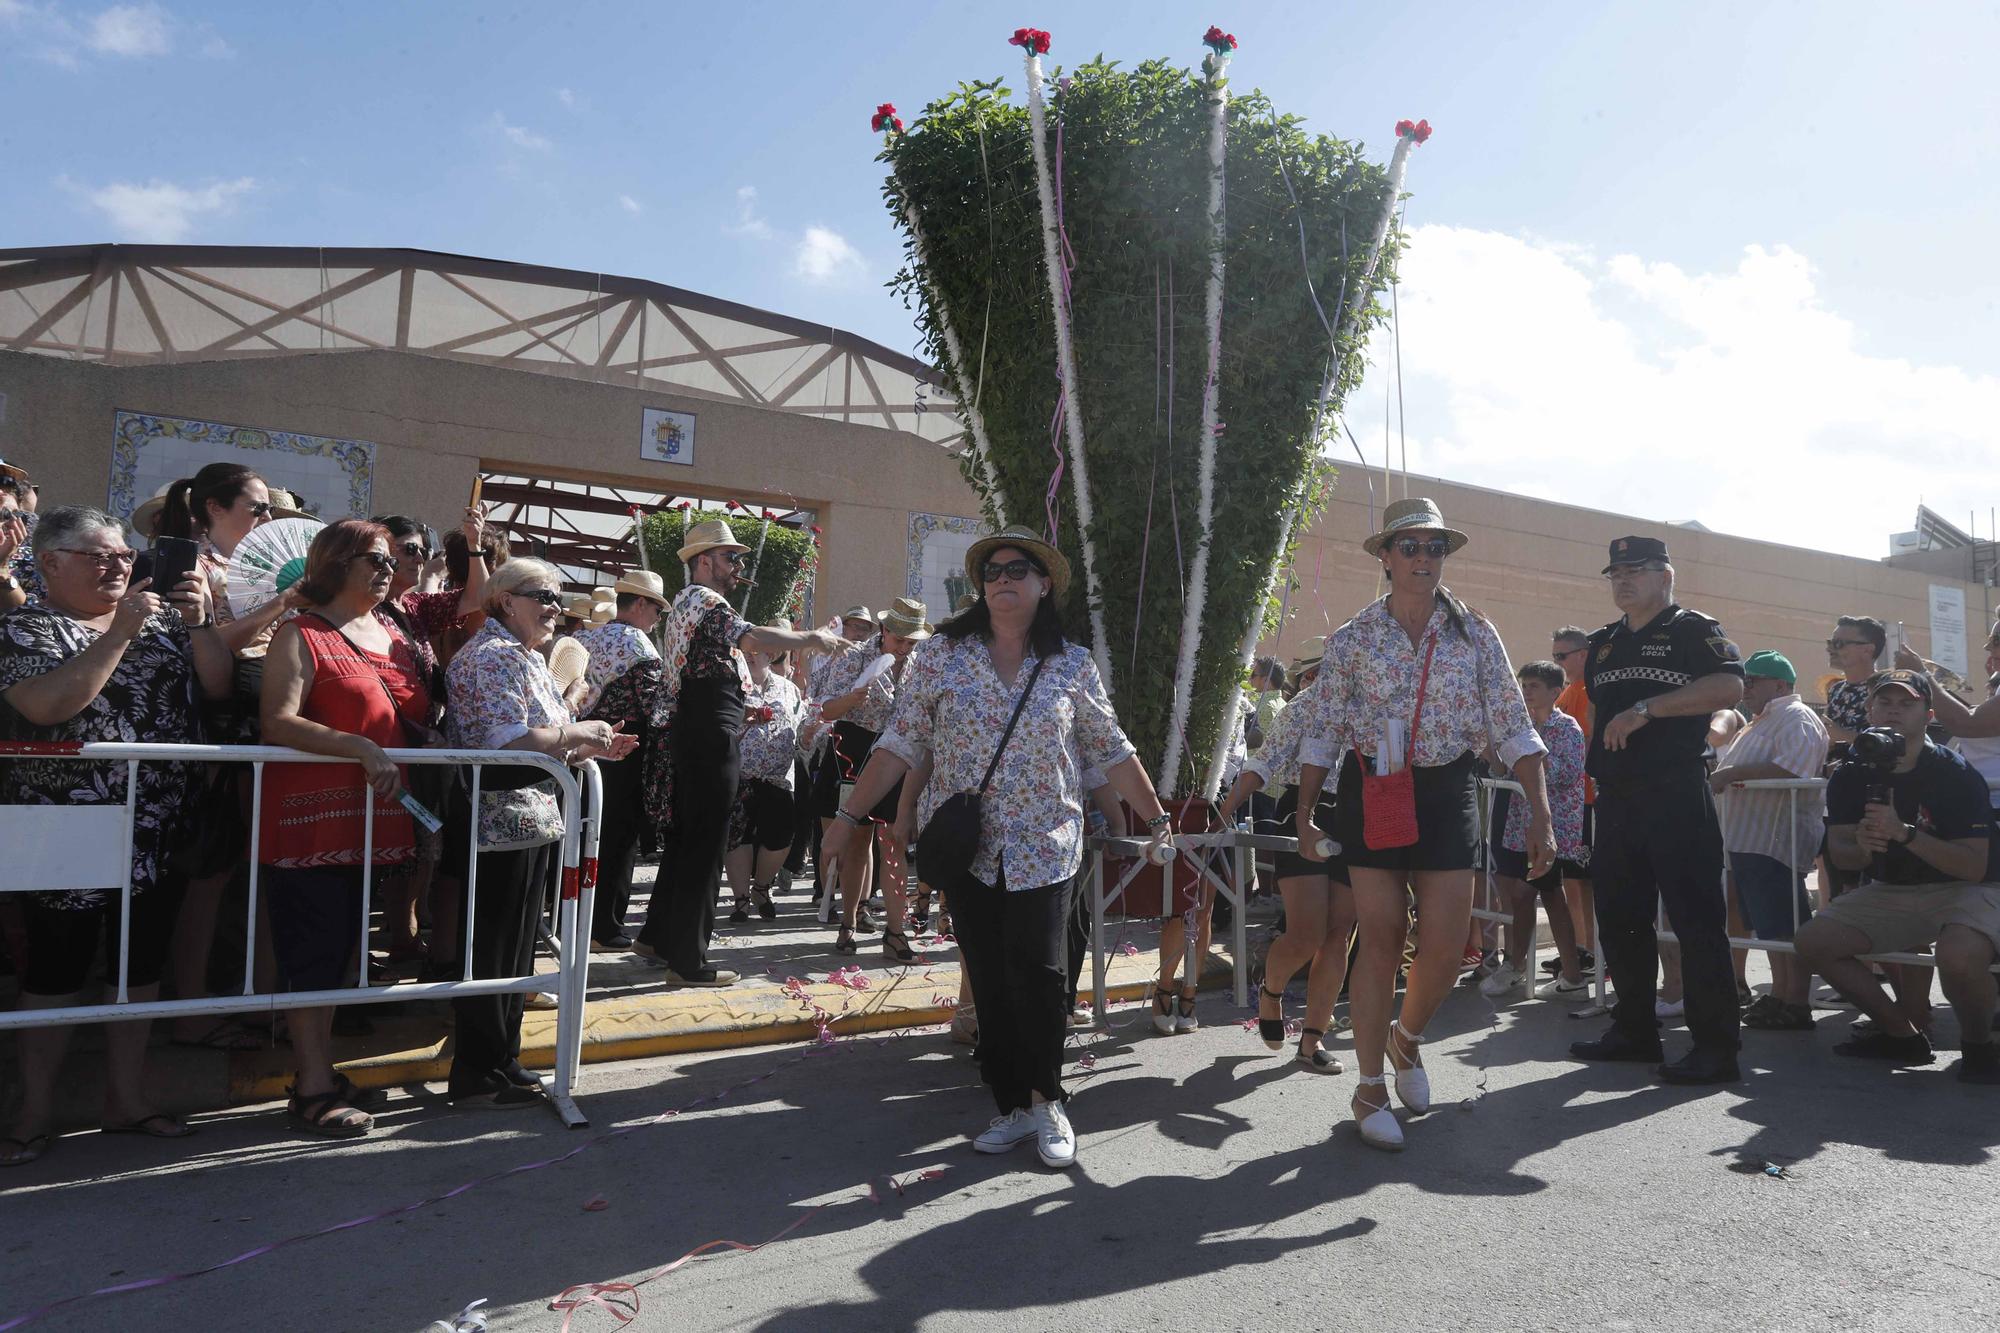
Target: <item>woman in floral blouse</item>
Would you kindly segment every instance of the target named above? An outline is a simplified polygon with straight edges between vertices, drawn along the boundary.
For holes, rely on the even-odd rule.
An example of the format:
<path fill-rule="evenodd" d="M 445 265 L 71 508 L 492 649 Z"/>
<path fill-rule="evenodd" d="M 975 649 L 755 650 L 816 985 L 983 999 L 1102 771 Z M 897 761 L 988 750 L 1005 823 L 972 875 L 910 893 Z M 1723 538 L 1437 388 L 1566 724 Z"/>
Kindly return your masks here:
<path fill-rule="evenodd" d="M 793 785 L 799 730 L 807 709 L 795 684 L 777 670 L 772 655 L 755 649 L 746 654 L 752 686 L 745 698 L 745 727 L 741 741 L 741 764 L 736 804 L 732 814 L 726 870 L 736 901 L 730 920 L 741 925 L 749 920 L 751 907 L 767 922 L 777 916 L 770 889 L 791 848 L 795 832 Z M 789 630 L 781 620 L 770 627 Z"/>
<path fill-rule="evenodd" d="M 1002 1153 L 1033 1137 L 1043 1163 L 1060 1169 L 1074 1162 L 1077 1142 L 1063 1108 L 1062 1049 L 1068 1020 L 1063 952 L 1073 879 L 1082 862 L 1085 767 L 1096 766 L 1119 795 L 1144 818 L 1157 846 L 1171 847 L 1168 816 L 1117 722 L 1089 652 L 1064 640 L 1056 604 L 1069 582 L 1069 565 L 1057 549 L 1022 527 L 974 542 L 966 557 L 967 574 L 983 590 L 979 603 L 940 625 L 938 636 L 915 652 L 901 682 L 894 717 L 822 843 L 829 860 L 865 853 L 852 834 L 905 774 L 927 756 L 933 766 L 917 812 L 922 825 L 951 795 L 977 791 L 1018 703 L 1027 700 L 982 800 L 979 844 L 967 877 L 944 885 L 980 1012 L 980 1068 L 1001 1113 L 973 1143 L 979 1152 Z"/>
<path fill-rule="evenodd" d="M 486 584 L 485 623 L 452 659 L 448 672 L 447 743 L 454 748 L 533 751 L 574 763 L 589 758 L 623 759 L 637 742 L 605 721 L 573 721 L 539 648 L 553 634 L 563 603 L 559 573 L 541 560 L 513 559 L 495 569 Z M 544 886 L 552 872 L 551 847 L 561 839 L 564 823 L 554 782 L 543 779 L 526 787 L 499 789 L 483 784 L 476 818 L 480 850 L 472 922 L 472 979 L 523 976 L 531 966 Z M 448 1084 L 449 1096 L 460 1105 L 504 1109 L 539 1103 L 538 1081 L 518 1063 L 523 995 L 508 993 L 455 999 L 455 1053 Z M 446 855 L 463 857 L 466 837 L 447 838 Z M 486 768 L 497 786 L 508 770 Z"/>
<path fill-rule="evenodd" d="M 1317 861 L 1324 833 L 1314 816 L 1329 771 L 1339 765 L 1333 835 L 1349 868 L 1361 940 L 1349 990 L 1361 1084 L 1352 1105 L 1364 1142 L 1384 1150 L 1403 1147 L 1403 1129 L 1389 1109 L 1382 1068 L 1385 1050 L 1393 1066 L 1397 1096 L 1412 1113 L 1423 1114 L 1432 1100 L 1419 1049 L 1422 1033 L 1455 981 L 1470 920 L 1478 842 L 1476 762 L 1490 744 L 1525 788 L 1530 816 L 1529 845 L 1533 878 L 1553 865 L 1555 849 L 1543 772 L 1544 744 L 1533 726 L 1496 630 L 1452 596 L 1442 583 L 1445 560 L 1469 539 L 1446 525 L 1433 501 L 1413 498 L 1387 506 L 1383 530 L 1364 540 L 1364 550 L 1381 560 L 1391 590 L 1330 636 L 1320 678 L 1290 706 L 1305 709 L 1295 821 L 1301 856 Z M 1416 837 L 1413 845 L 1372 847 L 1365 838 L 1363 763 L 1373 775 L 1411 770 Z M 1391 1041 L 1394 984 L 1407 933 L 1407 885 L 1418 903 L 1418 950 Z M 1399 744 L 1403 758 L 1395 764 L 1386 750 Z"/>
<path fill-rule="evenodd" d="M 833 725 L 832 752 L 816 797 L 825 832 L 840 807 L 842 789 L 853 782 L 893 713 L 896 690 L 913 647 L 930 637 L 923 602 L 899 597 L 881 617 L 879 634 L 849 646 L 835 658 L 816 701 L 819 717 Z M 905 849 L 894 835 L 896 808 L 901 793 L 898 785 L 869 811 L 882 862 L 885 914 L 884 953 L 895 962 L 915 962 L 905 931 L 906 895 Z M 841 905 L 840 931 L 835 950 L 850 955 L 858 950 L 852 935 L 872 888 L 872 857 L 856 856 L 836 885 Z M 894 664 L 866 685 L 856 688 L 861 675 L 885 653 Z"/>
<path fill-rule="evenodd" d="M 199 700 L 228 697 L 231 671 L 229 652 L 210 622 L 207 586 L 197 575 L 160 594 L 127 581 L 134 560 L 117 521 L 93 509 L 70 505 L 45 514 L 32 540 L 47 595 L 0 618 L 0 696 L 19 719 L 16 740 L 46 742 L 200 742 Z M 178 893 L 167 859 L 190 833 L 191 767 L 180 763 L 139 766 L 131 831 L 131 901 L 126 994 L 134 1004 L 155 1000 Z M 101 942 L 115 986 L 121 913 L 119 892 L 111 885 L 22 896 L 29 951 L 19 1007 L 33 1009 L 77 1005 Z M 22 757 L 0 765 L 0 801 L 21 806 L 125 805 L 127 765 Z M 13 1125 L 0 1141 L 0 1167 L 30 1163 L 48 1149 L 53 1093 L 72 1025 L 24 1029 L 19 1035 L 22 1099 Z M 122 1022 L 107 1027 L 106 1129 L 177 1138 L 191 1131 L 177 1119 L 151 1111 L 142 1086 L 148 1022 Z"/>

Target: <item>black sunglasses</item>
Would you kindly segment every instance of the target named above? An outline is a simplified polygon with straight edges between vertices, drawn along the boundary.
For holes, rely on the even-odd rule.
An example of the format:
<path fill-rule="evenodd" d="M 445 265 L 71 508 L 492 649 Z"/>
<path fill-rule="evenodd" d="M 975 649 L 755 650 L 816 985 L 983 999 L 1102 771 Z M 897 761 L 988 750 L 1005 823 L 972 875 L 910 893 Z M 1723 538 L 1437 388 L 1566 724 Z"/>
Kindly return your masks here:
<path fill-rule="evenodd" d="M 1854 640 L 1831 638 L 1825 641 L 1827 649 L 1836 650 L 1849 646 L 1874 646 L 1870 640 Z"/>
<path fill-rule="evenodd" d="M 379 552 L 366 552 L 351 558 L 351 562 L 358 561 L 366 561 L 373 565 L 376 570 L 384 572 L 393 572 L 398 566 L 399 562 L 394 558 Z"/>
<path fill-rule="evenodd" d="M 517 590 L 511 595 L 529 598 L 544 607 L 556 607 L 561 605 L 563 601 L 562 595 L 557 591 L 549 589 L 533 589 L 531 590 Z"/>
<path fill-rule="evenodd" d="M 1448 539 L 1442 538 L 1419 539 L 1410 537 L 1396 539 L 1391 544 L 1394 550 L 1404 558 L 1414 558 L 1420 553 L 1434 559 L 1443 558 L 1449 553 L 1450 547 Z"/>
<path fill-rule="evenodd" d="M 398 548 L 404 556 L 414 560 L 424 560 L 428 558 L 430 553 L 425 545 L 419 542 L 410 541 L 402 543 Z"/>
<path fill-rule="evenodd" d="M 260 518 L 266 518 L 271 516 L 273 512 L 273 506 L 269 501 L 263 502 L 251 502 L 249 509 L 253 517 Z"/>
<path fill-rule="evenodd" d="M 990 584 L 1003 580 L 1018 581 L 1026 579 L 1030 572 L 1046 574 L 1042 567 L 1026 557 L 1019 557 L 1002 563 L 989 561 L 982 565 L 982 582 Z"/>

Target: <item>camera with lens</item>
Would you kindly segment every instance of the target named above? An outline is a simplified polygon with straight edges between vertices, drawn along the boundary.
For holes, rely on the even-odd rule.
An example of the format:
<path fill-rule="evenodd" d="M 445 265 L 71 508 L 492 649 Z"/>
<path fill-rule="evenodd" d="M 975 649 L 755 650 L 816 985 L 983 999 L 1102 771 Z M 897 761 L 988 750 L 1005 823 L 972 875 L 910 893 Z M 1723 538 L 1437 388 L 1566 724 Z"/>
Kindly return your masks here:
<path fill-rule="evenodd" d="M 1902 734 L 1889 727 L 1870 727 L 1857 734 L 1849 746 L 1850 762 L 1867 770 L 1868 782 L 1865 799 L 1868 805 L 1894 806 L 1890 778 L 1909 742 Z M 1871 859 L 1870 876 L 1878 881 L 1886 877 L 1886 853 L 1877 853 Z"/>

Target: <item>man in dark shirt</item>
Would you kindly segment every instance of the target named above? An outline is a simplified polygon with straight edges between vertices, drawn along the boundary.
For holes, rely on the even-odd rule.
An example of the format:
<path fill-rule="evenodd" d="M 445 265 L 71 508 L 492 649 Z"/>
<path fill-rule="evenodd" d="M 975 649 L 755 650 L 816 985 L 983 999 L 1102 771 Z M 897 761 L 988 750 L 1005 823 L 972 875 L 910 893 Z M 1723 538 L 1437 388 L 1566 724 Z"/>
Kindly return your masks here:
<path fill-rule="evenodd" d="M 1590 635 L 1584 678 L 1595 719 L 1586 766 L 1597 787 L 1593 876 L 1600 946 L 1618 990 L 1612 1029 L 1600 1039 L 1572 1044 L 1572 1053 L 1581 1059 L 1658 1062 L 1663 1054 L 1655 1011 L 1657 950 L 1656 907 L 1662 900 L 1680 945 L 1687 1023 L 1695 1042 L 1689 1055 L 1656 1071 L 1668 1083 L 1718 1083 L 1739 1078 L 1737 993 L 1726 931 L 1722 838 L 1703 762 L 1710 715 L 1739 702 L 1744 684 L 1740 655 L 1715 620 L 1673 603 L 1674 574 L 1665 544 L 1657 539 L 1633 536 L 1612 541 L 1605 574 L 1623 618 Z"/>
<path fill-rule="evenodd" d="M 1873 1019 L 1876 1030 L 1835 1046 L 1837 1054 L 1925 1065 L 1934 1057 L 1928 1040 L 1883 989 L 1860 954 L 1909 951 L 1933 943 L 1942 986 L 1960 1022 L 1962 1054 L 1957 1077 L 1971 1083 L 2000 1084 L 2000 1058 L 1992 1039 L 1997 984 L 1991 971 L 2000 943 L 2000 890 L 1987 883 L 1992 820 L 1986 783 L 1962 757 L 1927 740 L 1934 690 L 1925 674 L 1899 668 L 1878 675 L 1870 687 L 1867 722 L 1903 737 L 1903 751 L 1889 774 L 1854 761 L 1835 770 L 1827 789 L 1828 855 L 1846 870 L 1864 872 L 1860 886 L 1841 896 L 1800 929 L 1795 944 L 1801 958 Z"/>

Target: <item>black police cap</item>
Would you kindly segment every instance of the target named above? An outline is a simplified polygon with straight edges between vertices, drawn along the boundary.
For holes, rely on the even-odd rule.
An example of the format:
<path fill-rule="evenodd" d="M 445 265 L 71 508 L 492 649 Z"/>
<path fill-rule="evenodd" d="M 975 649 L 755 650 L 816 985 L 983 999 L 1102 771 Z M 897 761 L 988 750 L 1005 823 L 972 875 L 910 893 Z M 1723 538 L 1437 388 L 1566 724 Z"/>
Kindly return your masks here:
<path fill-rule="evenodd" d="M 1610 543 L 1608 563 L 1604 571 L 1607 575 L 1614 566 L 1639 564 L 1655 561 L 1665 563 L 1670 559 L 1665 542 L 1657 538 L 1638 536 L 1628 536 L 1615 539 Z"/>

